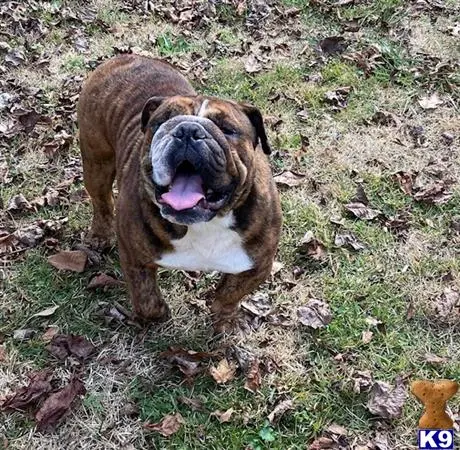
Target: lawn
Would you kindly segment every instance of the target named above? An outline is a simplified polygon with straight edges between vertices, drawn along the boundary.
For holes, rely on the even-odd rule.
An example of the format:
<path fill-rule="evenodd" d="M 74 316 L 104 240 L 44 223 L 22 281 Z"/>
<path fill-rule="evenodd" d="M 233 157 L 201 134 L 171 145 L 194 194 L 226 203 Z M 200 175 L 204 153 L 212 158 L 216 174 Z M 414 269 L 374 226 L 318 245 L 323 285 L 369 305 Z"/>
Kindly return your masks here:
<path fill-rule="evenodd" d="M 33 408 L 0 411 L 0 449 L 345 449 L 376 450 L 416 448 L 416 427 L 423 408 L 409 392 L 410 382 L 417 379 L 460 379 L 460 191 L 458 187 L 460 128 L 459 107 L 460 77 L 459 6 L 456 0 L 417 1 L 389 0 L 215 0 L 151 1 L 129 0 L 47 1 L 1 2 L 0 8 L 0 402 L 27 384 L 33 372 L 51 370 L 53 392 L 78 376 L 87 392 L 77 398 L 57 427 L 43 432 L 36 429 Z M 125 51 L 160 57 L 176 65 L 201 93 L 254 103 L 263 112 L 272 147 L 271 164 L 281 192 L 284 224 L 274 273 L 245 304 L 242 314 L 245 329 L 228 336 L 212 336 L 205 293 L 216 281 L 216 275 L 161 271 L 160 284 L 174 319 L 164 324 L 143 328 L 129 319 L 130 307 L 122 280 L 116 247 L 101 255 L 82 246 L 91 218 L 91 206 L 83 187 L 75 109 L 82 80 L 103 60 Z M 48 349 L 52 334 L 83 336 L 96 347 L 88 358 L 56 358 Z M 86 269 L 81 273 L 57 270 L 47 259 L 63 250 L 79 250 L 88 255 Z M 315 329 L 304 323 L 301 310 L 319 299 L 332 316 Z M 168 438 L 149 426 L 171 414 L 181 423 Z M 99 274 L 109 274 L 114 286 L 92 289 L 89 284 Z M 460 425 L 460 397 L 449 402 L 457 430 Z M 382 382 L 391 391 L 387 400 L 374 394 Z M 231 365 L 223 381 L 220 377 L 224 363 Z M 191 351 L 206 352 L 191 363 Z M 384 404 L 382 412 L 371 407 L 377 400 Z M 396 413 L 387 412 L 391 402 L 396 402 Z"/>

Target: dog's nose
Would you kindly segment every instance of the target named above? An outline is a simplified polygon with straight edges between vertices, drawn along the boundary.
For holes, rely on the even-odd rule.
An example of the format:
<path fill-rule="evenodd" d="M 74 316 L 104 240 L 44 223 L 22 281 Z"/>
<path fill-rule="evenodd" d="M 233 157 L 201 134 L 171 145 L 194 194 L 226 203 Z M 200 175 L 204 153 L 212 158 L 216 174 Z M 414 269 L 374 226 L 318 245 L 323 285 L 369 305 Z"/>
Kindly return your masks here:
<path fill-rule="evenodd" d="M 179 139 L 190 138 L 194 140 L 201 140 L 206 138 L 206 134 L 205 131 L 201 125 L 196 123 L 190 122 L 184 122 L 177 125 L 173 131 L 172 135 Z"/>

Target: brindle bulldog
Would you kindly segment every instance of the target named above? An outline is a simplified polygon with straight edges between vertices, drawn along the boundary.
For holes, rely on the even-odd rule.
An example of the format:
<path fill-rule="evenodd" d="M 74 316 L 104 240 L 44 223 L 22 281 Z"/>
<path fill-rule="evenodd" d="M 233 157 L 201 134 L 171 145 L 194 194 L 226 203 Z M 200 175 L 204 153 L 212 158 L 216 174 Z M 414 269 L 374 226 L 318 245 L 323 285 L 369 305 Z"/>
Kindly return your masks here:
<path fill-rule="evenodd" d="M 172 66 L 162 61 L 134 55 L 124 55 L 112 59 L 99 66 L 85 82 L 78 105 L 78 116 L 85 185 L 93 203 L 93 220 L 89 238 L 94 246 L 103 247 L 109 244 L 113 233 L 114 205 L 112 186 L 116 176 L 118 189 L 116 227 L 121 265 L 135 313 L 140 320 L 163 320 L 169 317 L 169 309 L 162 299 L 157 282 L 157 267 L 194 271 L 219 271 L 224 274 L 217 286 L 211 307 L 215 329 L 220 332 L 231 328 L 240 301 L 269 276 L 279 239 L 281 224 L 280 202 L 267 157 L 270 150 L 260 111 L 252 106 L 197 94 L 186 79 Z"/>

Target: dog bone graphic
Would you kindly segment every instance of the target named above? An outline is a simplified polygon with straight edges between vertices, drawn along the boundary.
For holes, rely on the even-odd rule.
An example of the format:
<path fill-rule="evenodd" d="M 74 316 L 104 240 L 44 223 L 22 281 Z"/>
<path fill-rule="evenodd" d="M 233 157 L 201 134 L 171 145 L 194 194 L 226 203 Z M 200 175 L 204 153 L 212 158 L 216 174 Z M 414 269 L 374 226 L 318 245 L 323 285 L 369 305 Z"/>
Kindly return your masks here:
<path fill-rule="evenodd" d="M 450 416 L 446 413 L 446 404 L 449 399 L 454 396 L 458 389 L 458 384 L 456 381 L 444 380 L 433 382 L 425 380 L 418 380 L 411 383 L 411 392 L 421 401 L 425 408 L 424 413 L 419 421 L 419 429 L 453 429 L 453 421 Z"/>

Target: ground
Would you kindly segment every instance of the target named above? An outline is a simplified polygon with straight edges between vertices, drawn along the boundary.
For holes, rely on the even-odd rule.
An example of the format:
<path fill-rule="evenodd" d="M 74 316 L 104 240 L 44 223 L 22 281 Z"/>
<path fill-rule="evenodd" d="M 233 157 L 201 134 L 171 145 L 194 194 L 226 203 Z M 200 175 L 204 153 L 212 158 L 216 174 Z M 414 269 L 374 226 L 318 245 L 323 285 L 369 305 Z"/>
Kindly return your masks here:
<path fill-rule="evenodd" d="M 265 449 L 330 448 L 377 449 L 416 448 L 415 429 L 423 407 L 407 392 L 413 379 L 460 379 L 459 308 L 460 193 L 458 189 L 460 126 L 458 105 L 459 81 L 459 12 L 457 0 L 415 1 L 250 0 L 182 1 L 91 0 L 83 2 L 31 1 L 1 3 L 0 70 L 0 198 L 3 209 L 0 218 L 0 400 L 25 385 L 32 371 L 53 369 L 53 389 L 59 389 L 74 374 L 84 382 L 87 391 L 53 431 L 38 432 L 30 411 L 0 411 L 0 447 L 12 449 L 139 449 L 148 448 Z M 100 271 L 122 280 L 116 248 L 101 256 L 92 254 L 84 273 L 58 271 L 46 258 L 62 250 L 80 249 L 90 222 L 91 207 L 82 185 L 75 107 L 83 78 L 104 59 L 123 51 L 163 57 L 177 65 L 200 92 L 250 102 L 262 109 L 274 152 L 271 159 L 274 174 L 289 170 L 299 174 L 288 186 L 280 181 L 284 222 L 275 274 L 256 292 L 254 314 L 246 313 L 247 331 L 226 337 L 213 337 L 203 296 L 216 277 L 211 274 L 195 278 L 180 272 L 162 271 L 159 283 L 172 310 L 173 321 L 143 330 L 126 319 L 130 307 L 123 286 L 88 291 L 88 282 Z M 87 360 L 54 358 L 46 348 L 51 327 L 62 333 L 86 337 L 97 349 Z M 235 349 L 260 362 L 261 384 L 255 393 L 245 388 L 245 369 L 240 357 L 238 372 L 219 385 L 208 370 L 224 358 L 236 365 Z M 402 411 L 389 418 L 368 409 L 377 382 L 403 386 Z M 188 380 L 162 352 L 172 347 L 214 354 L 198 363 L 203 372 Z M 332 320 L 316 329 L 301 323 L 299 309 L 313 299 L 329 304 Z M 179 412 L 184 422 L 169 438 L 143 426 Z M 359 189 L 368 195 L 356 217 L 346 208 Z M 292 401 L 291 408 L 271 421 L 268 415 L 283 401 Z M 363 245 L 356 250 L 341 242 L 347 233 Z M 234 410 L 228 422 L 222 423 L 211 412 Z M 460 398 L 450 402 L 450 410 L 459 424 Z M 261 302 L 277 313 L 258 318 Z M 308 231 L 315 237 L 308 242 L 300 243 Z"/>

